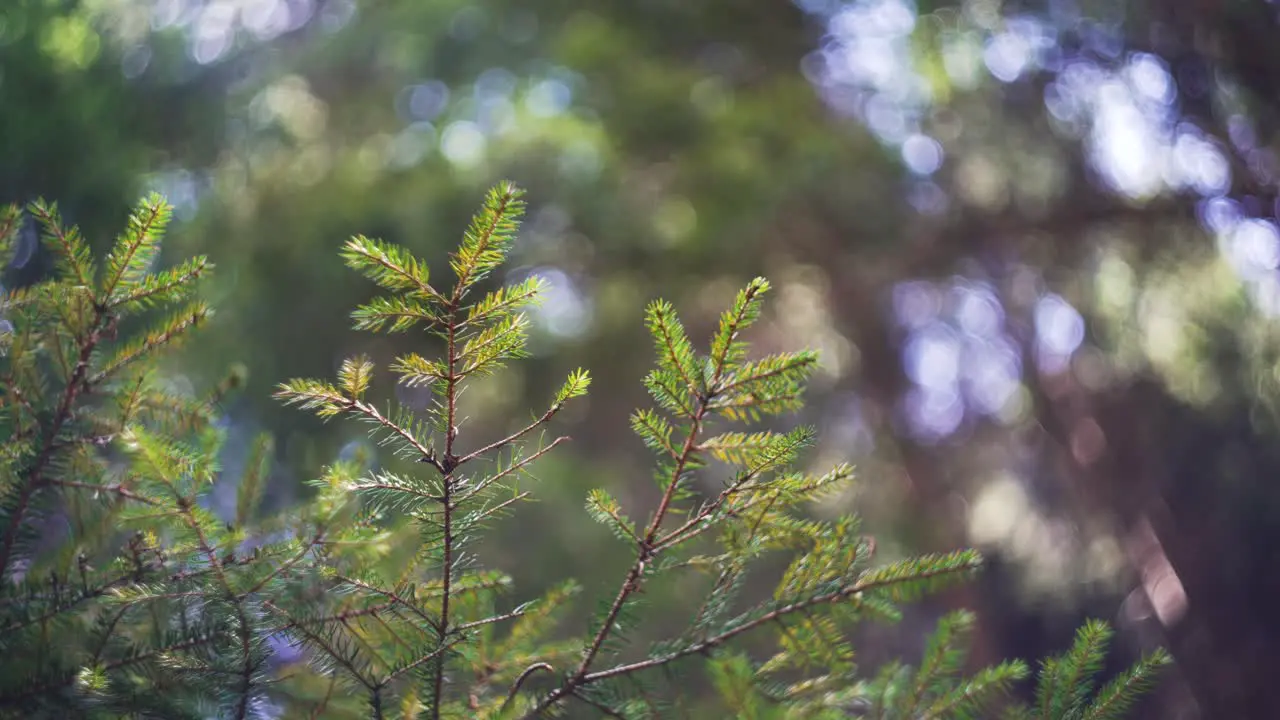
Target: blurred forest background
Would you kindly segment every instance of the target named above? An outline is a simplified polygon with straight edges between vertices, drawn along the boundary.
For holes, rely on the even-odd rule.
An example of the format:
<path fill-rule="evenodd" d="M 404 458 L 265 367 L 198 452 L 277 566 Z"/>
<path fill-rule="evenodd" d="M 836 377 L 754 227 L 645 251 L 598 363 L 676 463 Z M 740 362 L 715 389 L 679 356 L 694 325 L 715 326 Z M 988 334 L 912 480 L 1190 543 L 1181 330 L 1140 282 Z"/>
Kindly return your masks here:
<path fill-rule="evenodd" d="M 553 289 L 536 316 L 535 358 L 472 390 L 467 411 L 473 443 L 524 422 L 568 369 L 584 364 L 596 378 L 589 401 L 558 424 L 575 441 L 536 467 L 538 502 L 498 526 L 484 553 L 529 593 L 572 572 L 587 586 L 584 608 L 615 588 L 626 550 L 581 510 L 587 487 L 607 484 L 627 505 L 647 509 L 655 498 L 644 449 L 627 428 L 651 359 L 641 309 L 657 295 L 672 300 L 695 332 L 704 331 L 747 278 L 764 273 L 778 286 L 760 342 L 767 348 L 819 347 L 825 363 L 803 421 L 820 427 L 816 466 L 849 459 L 860 467 L 860 490 L 832 512 L 858 508 L 886 554 L 979 546 L 992 560 L 981 581 L 914 610 L 902 627 L 868 632 L 859 645 L 866 668 L 892 656 L 919 657 L 923 634 L 949 605 L 968 604 L 981 616 L 976 662 L 1061 651 L 1084 616 L 1107 618 L 1122 631 L 1117 666 L 1154 644 L 1167 644 L 1179 663 L 1143 711 L 1148 718 L 1280 718 L 1280 390 L 1280 23 L 1270 0 L 540 0 L 5 0 L 0 5 L 0 203 L 50 197 L 104 249 L 132 202 L 149 188 L 164 192 L 181 211 L 165 257 L 207 253 L 219 267 L 209 289 L 219 316 L 168 368 L 174 383 L 203 390 L 242 363 L 249 381 L 225 406 L 233 470 L 256 432 L 273 432 L 278 450 L 272 502 L 285 506 L 304 492 L 301 483 L 341 453 L 376 452 L 355 424 L 320 424 L 269 399 L 271 387 L 290 376 L 331 376 L 342 357 L 364 351 L 382 360 L 416 338 L 375 339 L 349 331 L 347 313 L 373 290 L 343 267 L 336 250 L 354 232 L 403 244 L 439 264 L 489 184 L 505 176 L 530 189 L 530 213 L 511 274 L 542 273 Z M 46 269 L 32 229 L 9 277 L 23 283 Z M 677 608 L 674 588 L 653 603 Z"/>

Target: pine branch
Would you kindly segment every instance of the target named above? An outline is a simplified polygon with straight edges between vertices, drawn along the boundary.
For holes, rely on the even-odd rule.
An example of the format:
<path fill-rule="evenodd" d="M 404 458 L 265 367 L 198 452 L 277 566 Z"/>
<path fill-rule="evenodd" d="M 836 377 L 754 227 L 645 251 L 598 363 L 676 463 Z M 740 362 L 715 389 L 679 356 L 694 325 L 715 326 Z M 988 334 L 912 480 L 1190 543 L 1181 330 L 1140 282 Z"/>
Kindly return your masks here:
<path fill-rule="evenodd" d="M 460 466 L 466 463 L 499 450 L 510 445 L 547 422 L 559 411 L 560 407 L 554 406 L 541 416 L 520 430 L 458 458 L 456 464 Z"/>
<path fill-rule="evenodd" d="M 1154 688 L 1156 677 L 1162 668 L 1173 663 L 1173 658 L 1162 648 L 1156 650 L 1140 659 L 1136 664 L 1117 677 L 1100 691 L 1094 702 L 1085 713 L 1084 720 L 1119 720 L 1133 705 L 1140 696 L 1149 692 Z"/>
<path fill-rule="evenodd" d="M 11 261 L 15 242 L 17 238 L 17 228 L 22 219 L 22 212 L 17 204 L 8 204 L 0 208 L 0 265 L 7 266 Z"/>
<path fill-rule="evenodd" d="M 548 663 L 542 662 L 538 662 L 528 667 L 522 671 L 510 688 L 502 707 L 504 711 L 510 704 L 519 692 L 524 683 L 535 673 L 541 671 L 550 672 L 554 672 L 554 667 Z"/>
<path fill-rule="evenodd" d="M 459 635 L 452 639 L 448 639 L 435 649 L 419 657 L 410 663 L 393 671 L 384 678 L 381 684 L 385 685 L 390 683 L 402 675 L 411 671 L 428 662 L 439 660 L 440 656 L 465 640 L 465 636 Z M 432 689 L 441 685 L 443 672 L 442 663 L 436 663 L 442 667 L 434 676 L 436 679 Z M 438 717 L 441 695 L 435 695 L 436 703 L 433 707 L 433 716 Z"/>
<path fill-rule="evenodd" d="M 276 567 L 255 583 L 245 590 L 235 594 L 238 602 L 242 602 L 252 595 L 256 593 L 277 577 L 287 573 L 296 566 L 309 554 L 313 552 L 315 548 L 322 544 L 325 533 L 323 528 L 318 528 L 311 540 L 302 547 L 295 555 Z"/>
<path fill-rule="evenodd" d="M 128 345 L 107 362 L 104 368 L 92 376 L 88 382 L 91 386 L 99 384 L 125 367 L 159 348 L 167 345 L 188 331 L 196 327 L 212 315 L 212 311 L 204 302 L 198 302 L 171 318 L 159 328 L 154 330 L 141 340 Z"/>
<path fill-rule="evenodd" d="M 646 313 L 646 322 L 655 340 L 660 367 L 676 375 L 689 393 L 697 397 L 701 392 L 701 385 L 695 378 L 699 375 L 694 366 L 694 352 L 691 344 L 671 305 L 665 301 L 659 300 L 651 304 Z"/>
<path fill-rule="evenodd" d="M 57 257 L 59 268 L 62 274 L 74 280 L 78 287 L 92 295 L 94 291 L 94 281 L 95 269 L 88 246 L 80 235 L 78 228 L 74 227 L 64 229 L 56 203 L 51 205 L 38 200 L 29 206 L 30 213 L 35 216 L 44 231 L 44 240 Z"/>
<path fill-rule="evenodd" d="M 163 646 L 104 664 L 99 667 L 100 672 L 107 673 L 150 661 L 168 654 L 188 650 L 218 641 L 220 635 L 216 632 L 210 632 L 201 636 Z M 10 694 L 0 694 L 0 707 L 18 705 L 34 697 L 63 689 L 75 683 L 78 674 L 68 673 L 55 680 L 40 682 L 32 685 L 18 693 Z"/>
<path fill-rule="evenodd" d="M 137 573 L 131 573 L 83 590 L 73 599 L 60 604 L 55 601 L 52 608 L 44 613 L 29 618 L 25 620 L 15 621 L 0 629 L 0 638 L 24 629 L 33 625 L 40 624 L 73 610 L 84 603 L 104 596 L 114 589 L 132 582 L 136 582 L 142 580 Z M 30 597 L 9 598 L 9 600 L 28 604 L 34 599 Z"/>
<path fill-rule="evenodd" d="M 361 272 L 381 286 L 392 291 L 401 291 L 438 301 L 445 300 L 428 282 L 429 274 L 425 265 L 400 248 L 361 236 L 357 236 L 350 239 L 343 247 L 342 255 L 348 266 Z"/>
<path fill-rule="evenodd" d="M 88 337 L 80 346 L 78 357 L 46 432 L 42 447 L 33 464 L 25 474 L 14 510 L 10 515 L 0 545 L 0 579 L 7 578 L 17 533 L 23 523 L 34 494 L 46 485 L 45 473 L 53 459 L 57 439 L 71 416 L 71 410 L 83 387 L 89 370 L 90 359 L 99 341 L 107 317 L 104 309 L 95 307 Z"/>
<path fill-rule="evenodd" d="M 535 275 L 515 286 L 501 287 L 491 292 L 478 302 L 468 308 L 467 316 L 459 325 L 460 330 L 498 318 L 526 306 L 539 303 L 541 293 L 546 290 L 546 281 L 541 277 Z"/>
<path fill-rule="evenodd" d="M 145 435 L 140 435 L 139 447 L 143 457 L 155 472 L 156 478 L 166 486 L 172 494 L 177 508 L 183 520 L 196 539 L 197 545 L 212 570 L 224 597 L 233 607 L 237 622 L 236 631 L 242 659 L 237 695 L 239 699 L 236 706 L 235 717 L 239 720 L 247 718 L 253 683 L 253 674 L 256 669 L 251 649 L 253 640 L 252 628 L 244 607 L 244 596 L 235 592 L 216 549 L 210 541 L 201 522 L 194 515 L 195 499 L 184 493 L 175 479 L 166 474 L 168 458 L 162 457 L 168 448 L 149 447 Z"/>
<path fill-rule="evenodd" d="M 145 308 L 161 302 L 170 302 L 182 299 L 188 295 L 193 283 L 214 267 L 204 256 L 197 256 L 177 267 L 160 274 L 147 276 L 135 285 L 131 291 L 117 296 L 110 300 L 109 305 L 111 309 Z"/>
<path fill-rule="evenodd" d="M 563 684 L 544 699 L 530 717 L 553 705 L 564 697 L 574 694 L 575 690 L 588 682 L 590 667 L 612 631 L 620 613 L 632 594 L 639 590 L 641 579 L 656 550 L 654 545 L 658 531 L 669 509 L 687 465 L 694 452 L 704 416 L 707 410 L 705 401 L 700 401 L 691 421 L 691 425 L 665 491 L 637 549 L 637 556 L 621 585 L 601 626 L 591 641 L 579 665 Z"/>
<path fill-rule="evenodd" d="M 617 666 L 600 671 L 571 676 L 565 684 L 550 693 L 523 717 L 527 720 L 537 717 L 568 694 L 583 686 L 664 666 L 691 655 L 703 654 L 715 649 L 743 634 L 813 608 L 846 600 L 862 593 L 891 588 L 895 585 L 910 581 L 929 581 L 970 572 L 976 568 L 977 564 L 943 567 L 911 577 L 878 577 L 782 606 L 677 651 L 640 661 Z"/>
<path fill-rule="evenodd" d="M 305 624 L 296 623 L 289 626 L 289 629 L 297 631 L 310 642 L 325 651 L 326 657 L 339 665 L 354 680 L 372 693 L 377 692 L 381 685 L 366 677 L 340 650 L 308 628 Z M 268 600 L 264 602 L 264 606 L 276 612 L 287 615 L 284 610 Z"/>
<path fill-rule="evenodd" d="M 289 404 L 297 404 L 304 408 L 317 409 L 321 416 L 333 415 L 346 411 L 367 419 L 400 439 L 418 453 L 421 461 L 429 464 L 443 474 L 447 474 L 442 458 L 438 457 L 434 449 L 421 443 L 410 431 L 386 417 L 371 404 L 348 396 L 325 384 L 296 379 L 279 385 L 274 396 Z"/>

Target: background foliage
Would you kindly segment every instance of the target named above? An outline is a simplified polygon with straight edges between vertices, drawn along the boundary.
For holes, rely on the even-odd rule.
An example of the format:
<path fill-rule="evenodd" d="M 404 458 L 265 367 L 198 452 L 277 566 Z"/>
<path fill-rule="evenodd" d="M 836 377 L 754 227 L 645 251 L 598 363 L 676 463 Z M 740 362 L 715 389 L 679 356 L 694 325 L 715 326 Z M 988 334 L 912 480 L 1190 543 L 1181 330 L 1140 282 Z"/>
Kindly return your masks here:
<path fill-rule="evenodd" d="M 505 524 L 482 552 L 531 588 L 563 566 L 598 568 L 622 557 L 601 528 L 577 521 L 587 488 L 606 484 L 619 499 L 654 502 L 643 447 L 624 434 L 648 361 L 637 309 L 658 295 L 681 307 L 692 334 L 703 336 L 746 278 L 766 273 L 777 285 L 777 312 L 761 321 L 759 342 L 773 348 L 819 347 L 825 357 L 804 422 L 823 428 L 815 466 L 850 461 L 859 466 L 859 506 L 886 552 L 945 550 L 974 542 L 997 560 L 981 581 L 860 647 L 889 656 L 918 654 L 923 630 L 954 601 L 978 609 L 976 660 L 1038 656 L 1065 645 L 1085 614 L 1114 620 L 1129 658 L 1156 641 L 1169 645 L 1180 665 L 1149 710 L 1150 716 L 1267 717 L 1278 709 L 1265 681 L 1280 667 L 1270 554 L 1276 522 L 1277 284 L 1275 106 L 1280 69 L 1269 2 L 917 2 L 874 0 L 752 3 L 339 0 L 17 0 L 0 7 L 0 201 L 53 197 L 91 241 L 112 238 L 134 197 L 158 188 L 180 206 L 166 257 L 206 254 L 219 267 L 207 294 L 220 313 L 171 368 L 171 382 L 208 391 L 238 362 L 251 369 L 245 390 L 224 400 L 232 430 L 222 463 L 237 478 L 261 430 L 273 435 L 267 503 L 285 507 L 335 454 L 376 453 L 358 429 L 312 423 L 268 399 L 283 377 L 331 377 L 344 357 L 363 352 L 380 363 L 409 348 L 393 340 L 367 340 L 334 321 L 371 292 L 342 269 L 336 249 L 357 232 L 403 244 L 439 266 L 482 189 L 503 175 L 531 188 L 529 225 L 516 244 L 513 280 L 537 273 L 549 281 L 550 299 L 534 318 L 532 362 L 489 379 L 468 397 L 471 423 L 494 434 L 514 426 L 570 365 L 591 367 L 597 393 L 560 418 L 576 442 L 538 467 L 543 501 Z M 19 285 L 49 265 L 27 231 L 4 281 Z M 579 572 L 588 604 L 608 584 Z M 222 483 L 220 512 L 234 513 L 235 487 Z"/>

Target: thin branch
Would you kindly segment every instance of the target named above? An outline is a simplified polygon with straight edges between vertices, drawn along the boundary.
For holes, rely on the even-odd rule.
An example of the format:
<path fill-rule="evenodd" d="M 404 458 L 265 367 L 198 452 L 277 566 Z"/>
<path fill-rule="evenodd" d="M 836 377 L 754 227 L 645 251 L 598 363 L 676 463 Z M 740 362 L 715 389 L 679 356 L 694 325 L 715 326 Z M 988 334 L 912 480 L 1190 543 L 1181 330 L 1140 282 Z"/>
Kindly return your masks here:
<path fill-rule="evenodd" d="M 970 571 L 972 567 L 965 566 L 954 568 L 946 568 L 907 577 L 891 578 L 865 583 L 856 583 L 845 588 L 779 607 L 757 618 L 669 654 L 588 674 L 583 679 L 583 685 L 606 679 L 621 676 L 664 665 L 691 655 L 704 653 L 733 639 L 738 636 L 767 624 L 778 621 L 789 615 L 806 611 L 818 606 L 837 602 L 850 598 L 857 594 L 910 581 L 915 581 Z"/>
<path fill-rule="evenodd" d="M 714 369 L 711 384 L 713 388 L 719 383 L 727 363 L 727 358 L 733 344 L 734 339 L 738 336 L 739 327 L 743 321 L 746 312 L 759 292 L 758 286 L 754 283 L 745 292 L 746 296 L 732 319 L 727 325 L 729 332 L 719 356 L 712 358 Z"/>
<path fill-rule="evenodd" d="M 413 649 L 404 639 L 400 637 L 400 633 L 396 632 L 381 616 L 375 613 L 369 615 L 381 626 L 388 636 L 392 638 L 393 642 L 409 653 L 413 653 Z M 399 620 L 403 620 L 403 617 L 393 612 L 392 614 Z M 346 625 L 345 620 L 342 624 Z"/>
<path fill-rule="evenodd" d="M 148 215 L 142 221 L 137 229 L 133 242 L 129 244 L 123 257 L 119 261 L 119 271 L 115 276 L 108 279 L 103 289 L 102 294 L 105 302 L 112 295 L 128 268 L 129 263 L 141 248 L 159 220 L 163 211 L 161 206 L 157 204 L 152 206 Z"/>
<path fill-rule="evenodd" d="M 421 461 L 430 464 L 443 474 L 446 474 L 445 468 L 433 449 L 424 445 L 408 431 L 384 416 L 374 407 L 362 401 L 346 398 L 349 407 L 360 411 L 360 413 L 402 438 L 421 454 Z"/>
<path fill-rule="evenodd" d="M 159 334 L 147 337 L 142 344 L 131 351 L 116 358 L 112 364 L 104 368 L 91 377 L 88 382 L 89 385 L 97 385 L 132 362 L 144 356 L 149 352 L 168 343 L 176 337 L 203 321 L 208 315 L 207 307 L 197 307 L 188 315 L 182 318 L 181 322 L 175 324 Z"/>
<path fill-rule="evenodd" d="M 429 284 L 421 282 L 418 278 L 406 272 L 401 268 L 379 256 L 361 251 L 358 247 L 352 248 L 352 243 L 348 243 L 347 247 L 350 251 L 358 253 L 362 257 L 375 263 L 401 277 L 410 281 L 423 295 L 442 301 L 445 299 Z"/>
<path fill-rule="evenodd" d="M 461 505 L 494 483 L 511 474 L 527 466 L 547 453 L 562 442 L 569 440 L 568 436 L 561 436 L 528 457 L 522 459 L 492 476 L 487 478 L 471 487 L 466 492 L 459 495 L 455 498 L 455 505 Z"/>
<path fill-rule="evenodd" d="M 221 563 L 221 569 L 248 565 L 270 557 L 272 553 L 268 551 L 242 557 L 229 559 Z M 171 574 L 166 578 L 170 582 L 176 582 L 196 578 L 215 573 L 216 569 L 212 567 L 195 570 L 183 571 Z M 176 511 L 169 514 L 181 514 Z"/>
<path fill-rule="evenodd" d="M 384 658 L 362 632 L 359 632 L 348 623 L 348 618 L 337 620 L 346 630 L 350 638 L 356 643 L 365 648 L 369 656 L 375 660 L 387 670 L 390 672 L 393 666 L 391 662 Z M 386 678 L 378 684 L 385 684 Z"/>
<path fill-rule="evenodd" d="M 458 329 L 462 330 L 473 324 L 486 321 L 510 309 L 525 303 L 529 299 L 537 296 L 539 290 L 535 289 L 527 292 L 509 296 L 502 302 L 494 305 L 481 315 L 473 315 L 458 323 Z M 467 310 L 473 310 L 477 304 L 472 304 Z"/>
<path fill-rule="evenodd" d="M 299 624 L 292 627 L 297 630 L 313 643 L 320 647 L 331 658 L 342 667 L 358 682 L 371 692 L 377 692 L 379 685 L 364 677 L 364 675 L 336 649 L 332 647 L 323 638 L 308 630 L 305 626 Z M 279 612 L 283 612 L 278 606 L 274 606 L 269 600 L 263 604 Z"/>
<path fill-rule="evenodd" d="M 473 526 L 477 523 L 481 522 L 486 518 L 528 497 L 531 493 L 527 491 L 523 491 L 504 501 L 494 506 L 478 512 L 475 515 L 465 518 L 466 522 Z"/>
<path fill-rule="evenodd" d="M 137 494 L 118 485 L 102 485 L 57 479 L 50 480 L 50 484 L 61 487 L 105 492 L 115 494 L 122 498 L 158 507 L 163 506 L 158 502 L 150 498 Z"/>
<path fill-rule="evenodd" d="M 464 632 L 468 630 L 483 626 L 518 618 L 527 614 L 527 610 L 517 609 L 517 610 L 506 613 L 500 615 L 492 616 L 479 620 L 457 625 L 454 629 L 455 632 Z"/>
<path fill-rule="evenodd" d="M 491 452 L 509 445 L 548 421 L 560 410 L 560 406 L 553 406 L 540 417 L 522 429 L 500 440 L 495 441 L 460 458 L 455 462 L 459 466 Z"/>
<path fill-rule="evenodd" d="M 843 601 L 860 593 L 898 584 L 970 571 L 970 566 L 943 568 L 904 577 L 887 578 L 870 582 L 858 582 L 844 588 L 779 607 L 757 618 L 668 654 L 595 672 L 569 678 L 564 685 L 548 694 L 530 711 L 523 716 L 521 720 L 531 720 L 566 697 L 574 694 L 577 689 L 599 681 L 627 675 L 662 666 L 691 655 L 705 653 L 743 634 L 767 624 L 777 622 L 791 614 L 802 612 L 821 605 Z"/>
<path fill-rule="evenodd" d="M 540 662 L 527 667 L 516 679 L 510 689 L 502 706 L 503 711 L 507 708 L 514 699 L 527 679 L 535 673 L 539 671 L 554 672 L 553 666 L 545 662 Z"/>
<path fill-rule="evenodd" d="M 215 631 L 206 636 L 195 638 L 154 649 L 150 651 L 108 663 L 101 667 L 102 672 L 109 672 L 150 660 L 165 654 L 191 649 L 217 640 L 220 634 Z M 20 693 L 9 695 L 0 695 L 0 706 L 15 704 L 30 697 L 68 686 L 75 682 L 78 673 L 70 673 L 55 681 L 49 681 L 28 687 Z"/>
<path fill-rule="evenodd" d="M 175 483 L 163 473 L 157 472 L 159 478 L 175 496 L 175 500 L 181 515 L 196 537 L 198 546 L 205 556 L 226 598 L 234 606 L 238 624 L 238 633 L 243 661 L 241 672 L 240 699 L 236 711 L 237 720 L 243 720 L 247 717 L 249 709 L 249 701 L 253 684 L 252 675 L 255 669 L 251 650 L 252 630 L 243 605 L 243 598 L 235 593 L 227 576 L 223 564 L 191 509 L 194 504 L 192 499 L 182 494 Z"/>
<path fill-rule="evenodd" d="M 443 498 L 439 495 L 435 495 L 410 487 L 397 485 L 393 485 L 386 483 L 370 483 L 361 481 L 357 489 L 364 490 L 386 490 L 406 493 L 436 503 L 441 502 Z"/>
<path fill-rule="evenodd" d="M 55 607 L 42 614 L 23 621 L 14 622 L 0 629 L 0 637 L 48 620 L 73 609 L 78 605 L 86 601 L 100 597 L 113 587 L 130 582 L 131 577 L 121 577 L 84 593 L 75 599 L 63 605 L 57 605 L 55 600 Z M 26 602 L 27 598 L 13 598 L 9 600 L 18 600 Z"/>
<path fill-rule="evenodd" d="M 156 285 L 148 289 L 140 289 L 130 294 L 109 303 L 112 308 L 117 308 L 125 304 L 147 299 L 181 286 L 199 278 L 207 267 L 207 262 L 200 262 L 192 267 L 187 271 L 173 278 L 171 282 Z"/>
<path fill-rule="evenodd" d="M 106 648 L 116 627 L 132 606 L 132 603 L 121 608 L 112 618 L 108 625 L 98 646 L 94 652 L 91 661 L 88 665 L 91 667 L 96 666 L 102 654 Z"/>
<path fill-rule="evenodd" d="M 408 609 L 433 628 L 437 627 L 436 621 L 428 616 L 415 605 L 394 592 L 379 588 L 359 580 L 342 575 L 335 575 L 336 579 L 362 589 L 388 598 L 397 605 Z"/>
<path fill-rule="evenodd" d="M 465 636 L 459 636 L 430 652 L 424 655 L 413 662 L 394 671 L 385 678 L 382 683 L 384 685 L 391 682 L 398 677 L 429 661 L 433 660 L 465 639 Z M 437 677 L 442 673 L 437 673 Z M 435 707 L 439 707 L 438 703 Z"/>
<path fill-rule="evenodd" d="M 241 600 L 256 592 L 282 573 L 286 572 L 299 562 L 322 541 L 324 533 L 323 529 L 319 529 L 308 544 L 292 557 L 274 569 L 251 587 L 238 595 L 238 599 Z"/>
<path fill-rule="evenodd" d="M 738 389 L 745 385 L 762 381 L 808 365 L 814 365 L 818 361 L 813 357 L 801 357 L 792 362 L 762 373 L 741 378 L 735 378 L 725 386 L 716 389 L 716 395 L 725 395 Z M 791 394 L 784 397 L 793 397 Z"/>
<path fill-rule="evenodd" d="M 718 510 L 727 500 L 760 474 L 760 469 L 757 468 L 741 475 L 725 488 L 721 492 L 712 502 L 706 504 L 685 523 L 655 541 L 655 549 L 660 550 L 680 542 L 685 539 L 684 534 L 694 529 Z"/>
<path fill-rule="evenodd" d="M 654 324 L 662 338 L 667 354 L 671 359 L 673 367 L 677 370 L 680 377 L 684 382 L 689 392 L 696 396 L 700 395 L 698 386 L 692 377 L 688 376 L 679 360 L 679 355 L 675 349 L 673 340 L 667 332 L 664 324 L 660 322 Z"/>
<path fill-rule="evenodd" d="M 390 601 L 356 610 L 349 610 L 323 617 L 295 619 L 287 623 L 270 628 L 266 632 L 267 636 L 312 625 L 322 625 L 367 616 L 375 616 L 379 613 L 394 608 L 396 603 Z M 263 606 L 286 617 L 290 617 L 290 613 L 267 599 Z"/>

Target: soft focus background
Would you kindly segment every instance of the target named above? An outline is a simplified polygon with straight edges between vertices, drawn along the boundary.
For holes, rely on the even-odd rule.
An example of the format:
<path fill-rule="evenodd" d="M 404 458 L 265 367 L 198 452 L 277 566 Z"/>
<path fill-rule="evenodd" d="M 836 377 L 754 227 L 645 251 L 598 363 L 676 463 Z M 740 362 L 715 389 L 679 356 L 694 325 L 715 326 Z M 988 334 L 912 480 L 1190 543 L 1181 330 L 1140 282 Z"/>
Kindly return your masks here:
<path fill-rule="evenodd" d="M 530 189 L 530 212 L 510 274 L 542 273 L 554 288 L 536 317 L 535 359 L 470 390 L 464 436 L 477 444 L 524 420 L 579 363 L 596 376 L 591 399 L 556 422 L 575 442 L 536 468 L 538 502 L 498 527 L 484 553 L 531 594 L 570 571 L 587 585 L 583 608 L 615 590 L 626 551 L 581 511 L 587 487 L 606 484 L 641 515 L 654 499 L 646 452 L 626 427 L 651 358 L 641 310 L 656 295 L 672 300 L 698 336 L 749 277 L 765 273 L 777 286 L 759 342 L 766 348 L 820 347 L 825 361 L 803 420 L 822 429 L 815 466 L 848 459 L 860 466 L 860 490 L 826 512 L 861 511 L 886 555 L 978 545 L 992 560 L 981 581 L 914 610 L 900 629 L 868 631 L 859 646 L 867 666 L 894 655 L 917 658 L 923 633 L 946 607 L 963 602 L 981 613 L 977 661 L 1062 650 L 1083 617 L 1104 617 L 1121 628 L 1116 666 L 1156 643 L 1168 645 L 1178 661 L 1143 718 L 1280 718 L 1280 426 L 1280 233 L 1276 221 L 1280 163 L 1280 32 L 1275 5 L 1265 0 L 593 0 L 5 0 L 0 5 L 0 202 L 51 197 L 103 247 L 139 194 L 160 189 L 181 209 L 166 257 L 208 253 L 220 268 L 208 289 L 220 315 L 170 368 L 174 384 L 206 389 L 239 362 L 249 367 L 248 387 L 226 405 L 232 471 L 254 433 L 270 430 L 280 448 L 272 501 L 285 506 L 303 493 L 301 482 L 341 453 L 372 452 L 357 424 L 320 424 L 269 399 L 272 385 L 291 376 L 330 376 L 342 358 L 359 350 L 383 360 L 416 340 L 351 333 L 347 312 L 373 292 L 335 254 L 345 237 L 358 232 L 403 244 L 439 264 L 490 183 L 508 177 Z M 675 587 L 656 593 L 652 634 L 683 619 Z M 47 265 L 30 233 L 17 276 L 31 279 Z"/>

